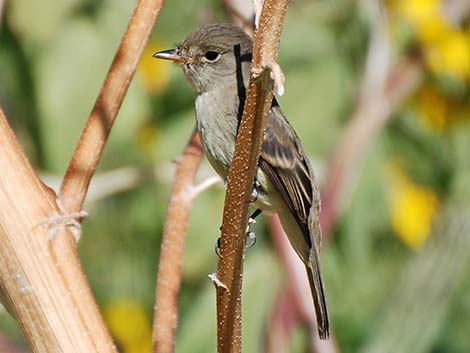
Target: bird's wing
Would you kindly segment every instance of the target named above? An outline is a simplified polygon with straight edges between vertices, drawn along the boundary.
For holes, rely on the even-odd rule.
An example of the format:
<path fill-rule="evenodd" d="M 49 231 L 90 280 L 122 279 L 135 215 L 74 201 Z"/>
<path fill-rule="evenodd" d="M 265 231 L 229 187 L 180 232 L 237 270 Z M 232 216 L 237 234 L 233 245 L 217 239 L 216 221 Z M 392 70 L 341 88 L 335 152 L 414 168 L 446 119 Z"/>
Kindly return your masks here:
<path fill-rule="evenodd" d="M 314 180 L 313 170 L 293 129 L 284 117 L 282 112 L 276 102 L 274 102 L 267 125 L 260 158 L 260 167 L 277 189 L 304 233 L 305 239 L 310 249 L 312 240 L 310 234 L 315 237 L 317 247 L 321 241 L 321 231 L 318 222 L 318 217 L 320 210 L 320 197 L 318 188 Z"/>
<path fill-rule="evenodd" d="M 329 320 L 323 282 L 320 269 L 319 248 L 321 241 L 321 230 L 319 222 L 320 202 L 319 191 L 315 182 L 312 168 L 294 131 L 285 118 L 277 104 L 273 104 L 265 133 L 260 160 L 260 167 L 281 195 L 301 229 L 309 250 L 309 254 L 299 254 L 305 262 L 318 324 L 318 330 L 321 340 L 329 337 Z"/>

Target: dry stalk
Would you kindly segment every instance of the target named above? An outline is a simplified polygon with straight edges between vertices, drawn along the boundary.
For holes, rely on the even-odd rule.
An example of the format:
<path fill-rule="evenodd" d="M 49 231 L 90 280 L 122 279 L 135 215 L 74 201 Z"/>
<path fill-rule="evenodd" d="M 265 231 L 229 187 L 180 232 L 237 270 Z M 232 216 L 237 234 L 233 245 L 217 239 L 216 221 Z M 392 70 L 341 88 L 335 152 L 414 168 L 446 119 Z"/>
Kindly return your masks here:
<path fill-rule="evenodd" d="M 195 177 L 203 155 L 199 134 L 194 131 L 182 155 L 178 160 L 168 208 L 162 241 L 156 289 L 155 310 L 153 329 L 153 349 L 155 353 L 174 353 L 176 331 L 178 320 L 178 297 L 181 284 L 182 261 L 192 201 L 194 196 L 193 190 Z"/>
<path fill-rule="evenodd" d="M 152 32 L 165 0 L 139 0 L 104 82 L 100 92 L 78 143 L 67 170 L 60 190 L 59 197 L 65 210 L 71 213 L 80 211 L 84 202 L 90 181 L 96 169 L 112 127 L 146 44 Z"/>
<path fill-rule="evenodd" d="M 237 25 L 242 28 L 252 37 L 254 32 L 254 20 L 255 16 L 254 11 L 254 5 L 253 1 L 239 0 L 222 0 L 222 4 L 225 10 L 226 15 L 227 15 L 231 22 Z"/>
<path fill-rule="evenodd" d="M 233 352 L 240 353 L 242 349 L 241 310 L 241 300 L 243 265 L 245 246 L 245 234 L 248 218 L 248 207 L 254 183 L 263 135 L 273 96 L 273 81 L 270 77 L 271 69 L 278 66 L 276 62 L 280 36 L 286 14 L 288 1 L 265 0 L 259 26 L 255 33 L 253 53 L 253 66 L 247 93 L 247 98 L 237 139 L 233 158 L 229 174 L 226 197 L 224 206 L 219 267 L 215 283 L 217 293 L 218 353 L 224 353 Z"/>
<path fill-rule="evenodd" d="M 36 353 L 118 353 L 104 324 L 80 264 L 74 239 L 70 231 L 64 227 L 59 227 L 57 231 L 60 239 L 62 252 L 60 257 L 56 257 L 51 251 L 52 243 L 48 240 L 50 229 L 45 221 L 58 214 L 59 209 L 56 203 L 56 194 L 38 179 L 0 109 L 0 203 L 0 288 L 5 305 L 16 318 L 32 351 Z"/>
<path fill-rule="evenodd" d="M 5 304 L 18 320 L 33 352 L 96 353 L 116 353 L 116 349 L 104 324 L 85 277 L 76 250 L 76 245 L 69 229 L 60 226 L 53 230 L 59 234 L 54 242 L 49 242 L 50 228 L 47 221 L 64 213 L 59 204 L 69 213 L 80 211 L 91 178 L 95 170 L 111 128 L 144 47 L 157 19 L 164 0 L 140 0 L 135 10 L 93 110 L 84 130 L 65 177 L 58 203 L 56 194 L 38 179 L 17 141 L 2 112 L 0 112 L 0 167 L 2 171 L 0 178 L 0 288 Z"/>

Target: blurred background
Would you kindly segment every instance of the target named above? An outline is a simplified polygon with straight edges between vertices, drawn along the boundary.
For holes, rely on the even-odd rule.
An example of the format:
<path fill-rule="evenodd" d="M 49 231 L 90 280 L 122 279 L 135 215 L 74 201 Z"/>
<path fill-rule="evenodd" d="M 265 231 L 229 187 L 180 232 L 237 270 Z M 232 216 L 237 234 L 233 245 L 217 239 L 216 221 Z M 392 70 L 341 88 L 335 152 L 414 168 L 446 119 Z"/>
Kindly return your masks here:
<path fill-rule="evenodd" d="M 272 240 L 268 217 L 260 217 L 255 227 L 258 244 L 247 251 L 244 284 L 244 352 L 408 352 L 459 353 L 470 352 L 470 2 L 466 0 L 390 0 L 386 1 L 316 0 L 291 1 L 278 58 L 286 76 L 286 93 L 279 101 L 311 157 L 322 187 L 324 236 L 322 260 L 334 337 L 324 350 L 310 341 L 307 319 L 298 314 L 293 322 L 288 315 L 275 315 L 289 281 L 278 243 Z M 167 1 L 121 109 L 85 206 L 90 215 L 84 222 L 80 253 L 86 273 L 116 342 L 123 353 L 150 353 L 155 282 L 162 230 L 176 160 L 183 149 L 194 126 L 194 94 L 177 66 L 151 58 L 154 52 L 170 48 L 203 23 L 251 19 L 251 1 L 184 0 Z M 57 189 L 136 2 L 128 0 L 0 1 L 0 103 L 35 168 L 46 183 Z M 213 248 L 219 233 L 224 195 L 221 182 L 196 197 L 186 247 L 176 352 L 216 352 L 215 290 L 207 275 L 217 269 L 217 258 Z M 0 353 L 28 351 L 16 322 L 0 306 Z M 204 161 L 198 176 L 199 183 L 214 175 Z M 274 338 L 284 342 L 268 349 L 267 341 Z M 270 327 L 285 327 L 278 332 L 270 331 Z"/>

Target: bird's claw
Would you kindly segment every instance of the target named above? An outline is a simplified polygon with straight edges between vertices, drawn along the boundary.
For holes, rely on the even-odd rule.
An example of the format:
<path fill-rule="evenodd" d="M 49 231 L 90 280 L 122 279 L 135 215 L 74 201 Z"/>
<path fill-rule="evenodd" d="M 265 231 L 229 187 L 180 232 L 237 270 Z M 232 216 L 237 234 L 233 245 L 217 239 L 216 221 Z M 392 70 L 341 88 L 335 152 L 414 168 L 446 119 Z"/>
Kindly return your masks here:
<path fill-rule="evenodd" d="M 256 220 L 250 217 L 248 221 L 247 229 L 246 231 L 245 248 L 252 248 L 256 243 L 256 235 L 254 232 L 250 231 L 250 225 L 256 223 Z M 222 256 L 221 255 L 220 251 L 221 247 L 221 237 L 219 237 L 216 242 L 215 247 L 215 251 L 218 257 Z M 221 226 L 220 229 L 222 228 Z"/>
<path fill-rule="evenodd" d="M 245 245 L 246 248 L 252 248 L 256 243 L 256 234 L 253 232 L 248 232 L 246 236 Z"/>
<path fill-rule="evenodd" d="M 218 257 L 221 257 L 220 249 L 221 247 L 221 237 L 219 237 L 216 242 L 215 247 L 215 252 Z"/>
<path fill-rule="evenodd" d="M 258 189 L 259 187 L 260 189 L 261 185 L 258 180 L 255 180 L 254 185 L 250 199 L 250 203 L 252 203 L 256 202 L 259 194 Z"/>

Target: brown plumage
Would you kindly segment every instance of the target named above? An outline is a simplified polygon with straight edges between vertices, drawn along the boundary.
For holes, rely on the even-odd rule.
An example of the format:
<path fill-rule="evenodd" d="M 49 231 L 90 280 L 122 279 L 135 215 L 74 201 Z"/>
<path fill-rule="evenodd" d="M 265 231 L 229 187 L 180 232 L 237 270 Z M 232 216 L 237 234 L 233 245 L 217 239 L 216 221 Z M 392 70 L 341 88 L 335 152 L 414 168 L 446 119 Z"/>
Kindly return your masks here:
<path fill-rule="evenodd" d="M 214 24 L 204 26 L 187 37 L 177 48 L 154 54 L 158 58 L 172 60 L 181 64 L 186 77 L 197 93 L 196 104 L 196 120 L 206 154 L 210 163 L 223 179 L 227 176 L 233 154 L 237 132 L 245 99 L 251 64 L 252 41 L 240 28 L 229 24 Z M 317 319 L 319 336 L 324 339 L 329 337 L 329 321 L 322 277 L 320 268 L 319 249 L 321 242 L 321 230 L 319 222 L 320 196 L 311 165 L 295 132 L 286 119 L 279 106 L 274 99 L 267 123 L 259 164 L 256 190 L 259 196 L 253 204 L 261 210 L 278 213 L 283 227 L 293 247 L 305 265 L 311 289 Z"/>

